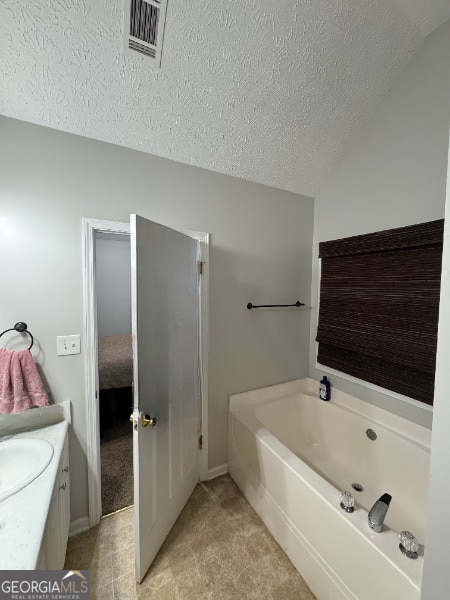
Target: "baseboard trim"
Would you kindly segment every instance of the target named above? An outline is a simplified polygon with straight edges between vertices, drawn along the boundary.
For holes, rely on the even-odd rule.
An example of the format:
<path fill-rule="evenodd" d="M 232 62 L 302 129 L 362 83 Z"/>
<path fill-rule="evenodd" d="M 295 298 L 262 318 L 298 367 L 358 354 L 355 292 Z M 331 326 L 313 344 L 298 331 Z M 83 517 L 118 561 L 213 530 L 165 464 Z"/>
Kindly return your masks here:
<path fill-rule="evenodd" d="M 208 470 L 207 475 L 207 481 L 226 474 L 227 472 L 228 474 L 228 464 L 226 463 L 224 464 L 223 464 Z"/>
<path fill-rule="evenodd" d="M 87 517 L 82 517 L 73 521 L 71 521 L 69 529 L 69 537 L 71 537 L 87 530 L 90 528 L 89 522 L 89 518 L 86 516 Z"/>

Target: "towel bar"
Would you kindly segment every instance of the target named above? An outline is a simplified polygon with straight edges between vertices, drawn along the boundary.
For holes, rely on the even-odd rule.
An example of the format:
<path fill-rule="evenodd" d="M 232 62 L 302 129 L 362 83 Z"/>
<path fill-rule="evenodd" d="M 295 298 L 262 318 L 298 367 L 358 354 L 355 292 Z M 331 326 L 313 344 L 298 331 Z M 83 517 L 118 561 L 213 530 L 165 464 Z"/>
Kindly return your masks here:
<path fill-rule="evenodd" d="M 299 302 L 301 301 L 297 301 L 293 304 L 286 304 L 266 305 L 255 305 L 251 303 L 247 303 L 247 309 L 257 308 L 276 307 L 297 307 L 304 306 L 304 303 Z"/>

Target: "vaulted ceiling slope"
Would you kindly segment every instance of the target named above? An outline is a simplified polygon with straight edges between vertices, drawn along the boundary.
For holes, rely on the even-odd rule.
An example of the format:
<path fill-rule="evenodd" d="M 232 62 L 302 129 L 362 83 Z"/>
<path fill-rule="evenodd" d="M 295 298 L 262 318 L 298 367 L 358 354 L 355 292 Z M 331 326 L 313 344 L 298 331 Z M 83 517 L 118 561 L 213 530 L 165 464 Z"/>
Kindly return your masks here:
<path fill-rule="evenodd" d="M 0 114 L 109 142 L 303 194 L 313 196 L 425 37 L 450 17 L 450 1 L 441 0 L 169 0 L 161 69 L 155 68 L 149 60 L 138 54 L 131 56 L 123 52 L 123 0 L 0 0 Z"/>

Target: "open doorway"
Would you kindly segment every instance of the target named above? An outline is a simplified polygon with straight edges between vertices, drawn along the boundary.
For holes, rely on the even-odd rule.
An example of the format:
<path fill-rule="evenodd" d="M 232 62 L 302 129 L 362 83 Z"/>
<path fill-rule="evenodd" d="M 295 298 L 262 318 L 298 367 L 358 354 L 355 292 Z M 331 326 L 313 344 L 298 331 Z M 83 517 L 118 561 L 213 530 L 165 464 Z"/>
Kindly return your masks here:
<path fill-rule="evenodd" d="M 131 335 L 131 285 L 130 240 L 129 235 L 112 234 L 96 232 L 95 239 L 95 258 L 97 310 L 97 333 L 99 408 L 102 516 L 116 512 L 133 504 L 133 439 L 132 428 L 129 418 L 133 408 L 132 386 L 133 374 L 132 340 Z"/>
<path fill-rule="evenodd" d="M 87 430 L 86 447 L 88 474 L 89 508 L 88 526 L 93 527 L 99 523 L 103 512 L 102 508 L 101 487 L 100 398 L 98 360 L 98 322 L 97 307 L 96 238 L 100 236 L 130 239 L 130 223 L 83 218 L 83 266 L 85 321 L 85 372 L 86 394 Z M 209 234 L 201 232 L 180 231 L 185 235 L 197 241 L 199 273 L 198 284 L 198 339 L 200 384 L 199 411 L 199 448 L 203 447 L 198 453 L 198 470 L 200 481 L 211 478 L 208 463 L 208 323 L 209 303 L 208 299 L 209 281 Z M 138 448 L 134 440 L 134 452 Z M 130 474 L 132 465 L 130 462 L 129 468 Z M 135 342 L 135 331 L 132 337 Z M 126 417 L 130 419 L 130 412 Z M 134 484 L 136 494 L 136 480 Z"/>

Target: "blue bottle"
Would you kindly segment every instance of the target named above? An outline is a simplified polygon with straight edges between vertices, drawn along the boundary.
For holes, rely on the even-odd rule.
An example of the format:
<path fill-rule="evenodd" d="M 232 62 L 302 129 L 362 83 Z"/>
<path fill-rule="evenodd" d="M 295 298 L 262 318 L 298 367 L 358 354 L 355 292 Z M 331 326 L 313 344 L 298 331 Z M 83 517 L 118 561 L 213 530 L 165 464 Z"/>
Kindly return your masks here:
<path fill-rule="evenodd" d="M 319 391 L 319 395 L 320 399 L 327 401 L 330 400 L 331 396 L 331 386 L 330 382 L 325 375 L 322 380 L 320 382 Z"/>

